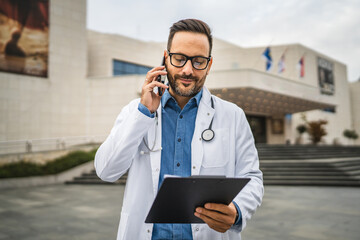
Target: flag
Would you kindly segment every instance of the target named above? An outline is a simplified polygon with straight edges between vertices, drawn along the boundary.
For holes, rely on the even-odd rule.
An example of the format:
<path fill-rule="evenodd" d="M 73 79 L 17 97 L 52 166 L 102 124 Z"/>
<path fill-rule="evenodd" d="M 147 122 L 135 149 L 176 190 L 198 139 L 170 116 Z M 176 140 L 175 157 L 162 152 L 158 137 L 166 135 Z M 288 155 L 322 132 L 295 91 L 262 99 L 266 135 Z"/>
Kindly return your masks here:
<path fill-rule="evenodd" d="M 284 52 L 281 57 L 278 63 L 278 73 L 280 74 L 284 72 L 285 70 L 285 52 Z"/>
<path fill-rule="evenodd" d="M 271 69 L 272 65 L 272 59 L 270 51 L 270 47 L 267 47 L 263 53 L 262 56 L 266 61 L 266 71 L 269 71 Z"/>
<path fill-rule="evenodd" d="M 299 77 L 302 78 L 305 76 L 305 71 L 304 60 L 304 56 L 302 56 L 297 65 L 297 67 L 299 71 Z"/>

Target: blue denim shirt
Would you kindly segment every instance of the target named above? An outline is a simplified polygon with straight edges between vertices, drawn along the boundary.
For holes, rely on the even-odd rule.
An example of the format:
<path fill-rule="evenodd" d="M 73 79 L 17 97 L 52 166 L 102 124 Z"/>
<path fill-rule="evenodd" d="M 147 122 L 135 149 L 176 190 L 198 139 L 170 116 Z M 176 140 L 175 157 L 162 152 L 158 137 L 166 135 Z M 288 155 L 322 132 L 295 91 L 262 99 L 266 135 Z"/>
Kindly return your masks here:
<path fill-rule="evenodd" d="M 167 174 L 186 177 L 191 175 L 191 143 L 195 127 L 195 122 L 198 108 L 202 94 L 202 90 L 187 103 L 182 110 L 178 105 L 176 101 L 166 89 L 161 99 L 162 111 L 162 143 L 161 164 L 159 180 L 159 189 L 164 179 L 164 175 Z M 160 239 L 193 239 L 192 236 L 191 224 L 154 224 L 152 238 L 153 240 Z M 146 107 L 140 103 L 138 109 L 147 116 L 154 117 Z M 240 210 L 235 202 L 234 203 L 240 216 Z M 241 224 L 241 217 L 239 217 L 236 224 Z"/>

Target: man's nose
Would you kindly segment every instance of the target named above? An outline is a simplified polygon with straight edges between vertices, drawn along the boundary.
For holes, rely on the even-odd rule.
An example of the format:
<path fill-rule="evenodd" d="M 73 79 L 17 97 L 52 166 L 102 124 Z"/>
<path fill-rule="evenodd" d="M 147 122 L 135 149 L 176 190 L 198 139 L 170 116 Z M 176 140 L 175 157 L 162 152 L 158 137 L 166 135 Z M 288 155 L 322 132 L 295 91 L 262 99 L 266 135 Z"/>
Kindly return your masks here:
<path fill-rule="evenodd" d="M 182 71 L 184 75 L 188 75 L 193 74 L 193 68 L 192 64 L 190 60 L 189 59 L 183 67 Z"/>

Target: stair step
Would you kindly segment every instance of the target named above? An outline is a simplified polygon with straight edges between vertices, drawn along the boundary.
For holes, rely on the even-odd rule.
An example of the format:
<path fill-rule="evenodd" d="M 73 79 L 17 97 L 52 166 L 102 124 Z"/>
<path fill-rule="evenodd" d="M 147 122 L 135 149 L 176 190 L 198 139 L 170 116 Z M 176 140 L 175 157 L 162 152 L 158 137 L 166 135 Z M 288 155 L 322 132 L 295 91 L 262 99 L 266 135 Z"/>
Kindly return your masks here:
<path fill-rule="evenodd" d="M 295 169 L 299 170 L 304 169 L 305 171 L 309 170 L 310 171 L 312 170 L 317 171 L 330 170 L 334 170 L 339 169 L 334 166 L 325 164 L 320 166 L 317 165 L 311 166 L 311 164 L 304 165 L 298 164 L 260 164 L 260 168 L 269 169 L 274 169 L 272 168 L 281 169 Z"/>
<path fill-rule="evenodd" d="M 289 180 L 285 181 L 273 180 L 264 180 L 264 184 L 267 185 L 272 185 L 291 186 L 343 186 L 356 187 L 360 187 L 360 181 L 356 182 L 357 181 L 323 181 L 315 180 L 317 181 L 311 180 L 306 181 L 304 180 Z"/>
<path fill-rule="evenodd" d="M 125 184 L 126 182 L 126 180 L 124 179 L 120 179 L 117 181 L 113 183 L 111 182 L 102 181 L 101 179 L 97 180 L 87 179 L 76 179 L 78 180 L 68 181 L 67 180 L 66 184 L 106 184 L 110 185 L 117 184 Z"/>
<path fill-rule="evenodd" d="M 271 172 L 267 171 L 263 171 L 263 175 L 266 176 L 276 176 L 274 175 L 281 176 L 343 176 L 347 177 L 350 176 L 343 172 L 303 172 L 291 171 L 283 172 L 275 171 Z"/>
<path fill-rule="evenodd" d="M 293 167 L 285 167 L 269 166 L 265 166 L 267 167 L 260 166 L 260 169 L 263 171 L 279 171 L 284 172 L 291 171 L 308 172 L 339 172 L 339 170 L 335 168 L 300 168 L 302 167 L 297 168 Z"/>
<path fill-rule="evenodd" d="M 259 155 L 259 159 L 262 160 L 286 160 L 291 159 L 295 160 L 304 159 L 308 160 L 315 159 L 323 159 L 342 158 L 346 158 L 359 157 L 359 155 L 321 155 L 323 154 L 315 155 L 299 155 L 299 156 L 287 154 L 288 155 L 271 155 L 267 156 Z"/>
<path fill-rule="evenodd" d="M 264 176 L 264 179 L 267 180 L 285 180 L 283 181 L 292 180 L 303 180 L 308 181 L 314 180 L 333 181 L 358 181 L 355 179 L 350 178 L 352 177 L 346 176 L 348 177 L 340 176 L 310 176 L 312 177 L 307 176 L 295 175 L 297 176 L 292 175 L 292 176 L 285 175 L 282 175 L 278 176 Z"/>
<path fill-rule="evenodd" d="M 332 164 L 332 165 L 338 167 L 347 167 L 360 166 L 360 160 L 358 161 L 354 161 L 338 162 Z"/>

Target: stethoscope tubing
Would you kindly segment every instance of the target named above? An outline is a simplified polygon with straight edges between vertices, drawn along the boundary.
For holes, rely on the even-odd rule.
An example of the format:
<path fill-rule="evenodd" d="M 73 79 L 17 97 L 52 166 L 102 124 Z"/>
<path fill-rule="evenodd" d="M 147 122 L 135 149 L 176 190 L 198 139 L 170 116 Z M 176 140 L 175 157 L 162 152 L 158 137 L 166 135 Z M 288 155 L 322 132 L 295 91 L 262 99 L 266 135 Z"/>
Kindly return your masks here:
<path fill-rule="evenodd" d="M 211 121 L 209 127 L 202 132 L 201 137 L 203 141 L 209 142 L 215 137 L 215 133 L 212 129 L 213 119 L 214 121 L 214 116 L 213 116 Z M 145 138 L 143 138 L 143 140 L 145 147 L 151 152 L 155 152 L 163 150 L 161 146 L 159 149 L 154 149 L 157 141 L 157 134 L 158 118 L 158 114 L 156 110 L 155 115 L 156 121 L 155 136 L 155 140 L 153 145 L 152 148 L 149 147 L 145 140 Z M 211 96 L 211 106 L 215 111 L 213 99 Z M 150 152 L 147 152 L 141 151 L 140 154 L 146 154 Z"/>

